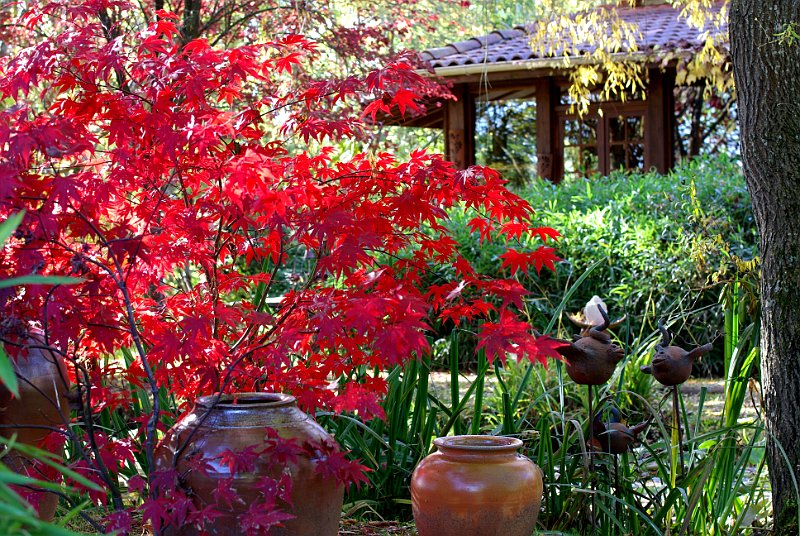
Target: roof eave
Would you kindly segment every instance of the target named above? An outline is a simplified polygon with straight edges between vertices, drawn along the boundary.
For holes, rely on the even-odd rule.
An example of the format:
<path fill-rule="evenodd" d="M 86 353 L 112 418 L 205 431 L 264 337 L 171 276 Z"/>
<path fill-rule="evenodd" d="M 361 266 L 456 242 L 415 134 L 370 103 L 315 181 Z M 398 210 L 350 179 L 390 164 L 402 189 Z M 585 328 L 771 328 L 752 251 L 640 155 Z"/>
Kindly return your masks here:
<path fill-rule="evenodd" d="M 599 62 L 592 55 L 585 56 L 549 58 L 537 58 L 520 60 L 439 67 L 434 69 L 435 75 L 448 78 L 478 74 L 530 70 L 557 69 L 568 69 L 577 65 L 586 65 Z M 610 58 L 614 61 L 625 61 L 644 62 L 660 60 L 663 56 L 654 51 L 640 52 L 624 52 L 611 54 Z M 671 50 L 670 52 L 675 56 L 692 54 L 692 50 Z"/>

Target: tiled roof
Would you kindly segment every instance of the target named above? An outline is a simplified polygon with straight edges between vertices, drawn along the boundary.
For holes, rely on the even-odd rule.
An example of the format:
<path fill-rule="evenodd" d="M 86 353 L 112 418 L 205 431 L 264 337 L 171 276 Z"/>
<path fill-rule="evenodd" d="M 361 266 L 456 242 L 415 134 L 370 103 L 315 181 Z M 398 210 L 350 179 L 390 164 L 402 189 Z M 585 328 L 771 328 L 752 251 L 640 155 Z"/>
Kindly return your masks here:
<path fill-rule="evenodd" d="M 549 50 L 550 54 L 541 57 L 530 45 L 531 26 L 519 26 L 511 30 L 502 30 L 438 48 L 429 49 L 421 53 L 422 59 L 428 61 L 433 68 L 531 60 L 547 58 L 560 54 L 560 50 Z M 620 19 L 637 25 L 641 34 L 638 44 L 638 52 L 651 53 L 660 51 L 693 50 L 702 46 L 701 32 L 687 24 L 686 20 L 679 16 L 679 11 L 668 5 L 657 5 L 631 8 L 602 7 L 597 9 L 616 9 Z M 592 53 L 592 46 L 577 47 L 584 53 Z M 719 11 L 721 4 L 716 4 L 712 9 Z M 720 28 L 720 32 L 727 33 L 727 26 Z"/>

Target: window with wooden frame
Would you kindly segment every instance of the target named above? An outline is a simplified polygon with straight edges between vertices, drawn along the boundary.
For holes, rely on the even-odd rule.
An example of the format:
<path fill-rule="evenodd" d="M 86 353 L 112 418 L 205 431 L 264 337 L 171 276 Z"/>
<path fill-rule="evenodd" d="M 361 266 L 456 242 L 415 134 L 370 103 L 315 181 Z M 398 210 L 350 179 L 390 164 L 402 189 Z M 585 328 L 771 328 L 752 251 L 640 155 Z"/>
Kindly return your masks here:
<path fill-rule="evenodd" d="M 615 170 L 643 170 L 645 166 L 645 117 L 647 109 L 644 101 L 631 101 L 629 102 L 616 102 L 594 103 L 590 106 L 588 113 L 581 117 L 569 111 L 569 105 L 562 105 L 556 108 L 559 123 L 558 142 L 563 156 L 564 176 L 581 176 L 586 177 L 598 172 L 605 175 Z"/>
<path fill-rule="evenodd" d="M 598 147 L 598 121 L 596 117 L 565 117 L 560 122 L 560 130 L 559 137 L 563 141 L 564 176 L 589 176 L 599 171 Z"/>

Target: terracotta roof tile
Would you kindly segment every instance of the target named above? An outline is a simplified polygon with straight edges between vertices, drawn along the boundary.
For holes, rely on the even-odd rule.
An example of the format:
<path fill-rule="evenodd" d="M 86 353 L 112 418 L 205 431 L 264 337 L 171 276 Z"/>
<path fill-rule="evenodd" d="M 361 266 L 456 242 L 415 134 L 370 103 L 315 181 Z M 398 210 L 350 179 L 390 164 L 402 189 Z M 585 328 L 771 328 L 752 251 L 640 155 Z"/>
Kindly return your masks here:
<path fill-rule="evenodd" d="M 498 30 L 485 35 L 422 52 L 420 56 L 434 68 L 475 64 L 530 60 L 540 58 L 530 45 L 530 35 L 534 25 L 504 30 Z M 689 26 L 684 19 L 679 16 L 679 11 L 668 5 L 659 5 L 631 8 L 616 8 L 620 19 L 638 25 L 641 35 L 638 44 L 639 51 L 645 52 L 652 51 L 691 50 L 701 47 L 703 43 L 701 32 Z M 544 57 L 560 56 L 563 51 L 560 47 L 549 51 Z M 588 45 L 578 46 L 582 54 L 593 53 L 593 48 Z M 719 10 L 721 5 L 717 4 L 712 9 Z M 727 33 L 727 28 L 723 27 L 719 31 Z"/>

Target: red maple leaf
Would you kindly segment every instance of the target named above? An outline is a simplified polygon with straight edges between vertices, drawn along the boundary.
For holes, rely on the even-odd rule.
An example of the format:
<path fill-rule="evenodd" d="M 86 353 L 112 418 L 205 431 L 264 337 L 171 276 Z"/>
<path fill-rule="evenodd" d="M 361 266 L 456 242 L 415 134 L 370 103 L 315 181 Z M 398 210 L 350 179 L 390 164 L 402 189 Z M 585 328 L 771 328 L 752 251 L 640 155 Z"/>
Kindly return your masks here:
<path fill-rule="evenodd" d="M 475 217 L 470 220 L 467 225 L 472 232 L 479 232 L 479 240 L 482 244 L 486 240 L 491 238 L 491 234 L 490 234 L 493 229 L 492 223 L 485 218 Z"/>
<path fill-rule="evenodd" d="M 410 108 L 415 111 L 419 111 L 420 107 L 416 101 L 419 99 L 419 95 L 412 91 L 405 89 L 400 89 L 394 93 L 392 101 L 393 104 L 398 106 L 401 116 L 405 116 L 406 109 Z"/>
<path fill-rule="evenodd" d="M 234 505 L 245 504 L 242 498 L 232 486 L 233 482 L 233 478 L 222 478 L 217 481 L 217 484 L 212 493 L 216 506 L 225 509 L 230 510 L 234 509 Z"/>
<path fill-rule="evenodd" d="M 272 528 L 276 526 L 281 526 L 284 522 L 296 517 L 275 507 L 270 508 L 258 500 L 250 505 L 247 511 L 240 515 L 238 519 L 240 529 L 248 536 L 261 536 L 269 533 Z"/>
<path fill-rule="evenodd" d="M 513 249 L 510 249 L 499 257 L 504 260 L 500 268 L 509 268 L 512 275 L 518 271 L 527 272 L 527 268 L 531 261 L 530 254 L 518 251 Z"/>
<path fill-rule="evenodd" d="M 255 464 L 260 455 L 255 446 L 249 446 L 237 451 L 234 451 L 230 449 L 226 449 L 220 453 L 219 458 L 221 463 L 228 467 L 231 475 L 243 473 L 252 473 L 255 468 Z"/>

